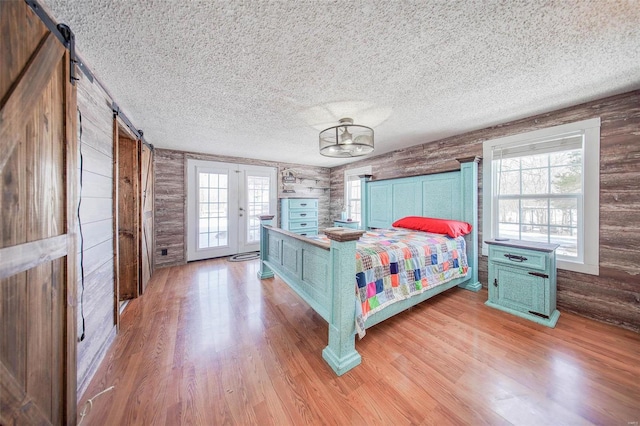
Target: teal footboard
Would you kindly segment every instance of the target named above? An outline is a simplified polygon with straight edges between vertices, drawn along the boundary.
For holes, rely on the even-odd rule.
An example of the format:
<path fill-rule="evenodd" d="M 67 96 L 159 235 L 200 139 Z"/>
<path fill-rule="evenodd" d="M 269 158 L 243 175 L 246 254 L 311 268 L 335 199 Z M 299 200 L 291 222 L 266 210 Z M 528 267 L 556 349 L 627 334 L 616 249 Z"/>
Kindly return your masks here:
<path fill-rule="evenodd" d="M 356 271 L 356 242 L 364 231 L 343 228 L 333 231 L 324 231 L 331 241 L 327 244 L 306 238 L 294 233 L 273 227 L 267 224 L 270 219 L 263 220 L 261 239 L 261 262 L 258 278 L 262 279 L 272 277 L 276 274 L 324 319 L 329 323 L 328 344 L 322 352 L 323 357 L 337 375 L 341 375 L 361 363 L 361 357 L 355 348 L 355 328 L 356 306 L 355 281 Z M 457 279 L 428 290 L 421 294 L 398 302 L 368 317 L 364 326 L 370 327 L 435 295 L 455 286 L 469 282 L 473 275 L 470 269 L 466 277 Z"/>
<path fill-rule="evenodd" d="M 321 354 L 338 376 L 361 363 L 361 356 L 355 349 L 355 268 L 356 242 L 364 231 L 342 228 L 334 233 L 326 232 L 327 236 L 333 241 L 329 244 L 307 239 L 301 236 L 266 224 L 271 220 L 262 216 L 261 253 L 261 266 L 257 276 L 261 279 L 272 277 L 275 273 L 284 281 L 329 324 L 328 344 Z"/>

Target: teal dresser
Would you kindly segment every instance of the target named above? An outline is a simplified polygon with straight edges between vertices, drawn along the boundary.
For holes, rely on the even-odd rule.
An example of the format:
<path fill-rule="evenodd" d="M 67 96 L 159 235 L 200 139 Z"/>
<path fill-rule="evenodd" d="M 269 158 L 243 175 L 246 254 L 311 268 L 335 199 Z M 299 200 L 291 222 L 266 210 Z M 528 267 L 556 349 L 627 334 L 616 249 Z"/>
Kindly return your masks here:
<path fill-rule="evenodd" d="M 336 227 L 340 227 L 354 229 L 359 229 L 359 222 L 355 221 L 339 220 L 334 220 L 333 226 Z"/>
<path fill-rule="evenodd" d="M 285 198 L 281 200 L 281 228 L 302 235 L 318 235 L 318 199 L 310 198 Z"/>
<path fill-rule="evenodd" d="M 549 244 L 518 240 L 488 240 L 489 251 L 488 266 L 489 279 L 488 286 L 488 299 L 486 305 L 524 318 L 549 327 L 555 327 L 560 314 L 556 307 L 556 252 L 557 244 Z"/>

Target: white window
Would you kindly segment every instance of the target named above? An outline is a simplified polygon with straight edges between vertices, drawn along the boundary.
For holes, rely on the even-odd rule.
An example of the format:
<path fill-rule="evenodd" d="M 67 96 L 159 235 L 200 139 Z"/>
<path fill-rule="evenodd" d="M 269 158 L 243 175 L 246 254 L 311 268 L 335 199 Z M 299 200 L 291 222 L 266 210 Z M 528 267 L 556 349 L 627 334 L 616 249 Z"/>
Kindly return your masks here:
<path fill-rule="evenodd" d="M 361 219 L 362 208 L 361 203 L 361 181 L 358 175 L 371 174 L 371 166 L 368 166 L 355 169 L 346 170 L 344 174 L 344 210 L 348 218 L 361 224 L 362 220 Z"/>
<path fill-rule="evenodd" d="M 516 239 L 559 244 L 557 251 L 558 268 L 597 275 L 599 271 L 599 185 L 600 119 L 596 118 L 484 142 L 483 185 L 483 231 L 485 239 L 498 238 Z M 487 254 L 486 244 L 483 244 L 483 254 Z"/>

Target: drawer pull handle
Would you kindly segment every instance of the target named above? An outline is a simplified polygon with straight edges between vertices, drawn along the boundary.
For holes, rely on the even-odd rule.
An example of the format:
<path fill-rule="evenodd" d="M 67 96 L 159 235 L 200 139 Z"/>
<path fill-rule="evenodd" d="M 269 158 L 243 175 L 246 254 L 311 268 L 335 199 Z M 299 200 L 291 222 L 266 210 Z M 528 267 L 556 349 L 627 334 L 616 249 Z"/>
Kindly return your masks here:
<path fill-rule="evenodd" d="M 528 260 L 526 257 L 518 255 L 506 254 L 504 254 L 505 257 L 512 261 L 518 262 L 522 262 Z"/>
<path fill-rule="evenodd" d="M 302 203 L 299 205 L 304 206 L 308 205 L 306 204 L 308 203 Z"/>
<path fill-rule="evenodd" d="M 299 234 L 302 236 L 306 236 L 308 234 L 304 233 Z"/>
<path fill-rule="evenodd" d="M 527 272 L 531 275 L 547 279 L 550 277 L 546 274 L 541 273 L 537 272 Z"/>
<path fill-rule="evenodd" d="M 300 214 L 301 217 L 304 217 L 308 214 L 305 213 Z"/>
<path fill-rule="evenodd" d="M 307 226 L 307 223 L 301 223 L 300 226 Z"/>

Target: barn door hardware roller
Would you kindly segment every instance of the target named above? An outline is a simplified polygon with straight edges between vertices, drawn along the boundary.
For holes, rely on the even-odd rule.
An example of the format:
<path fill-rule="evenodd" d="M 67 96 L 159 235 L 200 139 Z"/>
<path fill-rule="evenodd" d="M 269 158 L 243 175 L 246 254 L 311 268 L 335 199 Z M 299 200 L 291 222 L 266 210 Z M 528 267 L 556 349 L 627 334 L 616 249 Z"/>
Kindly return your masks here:
<path fill-rule="evenodd" d="M 124 123 L 142 143 L 148 146 L 151 150 L 155 149 L 153 145 L 144 140 L 144 134 L 143 130 L 136 128 L 131 122 L 128 118 L 120 109 L 116 102 L 112 102 L 112 109 L 114 118 L 119 117 Z"/>
<path fill-rule="evenodd" d="M 70 61 L 70 80 L 71 84 L 76 84 L 74 83 L 80 79 L 76 77 L 75 65 L 79 62 L 76 60 L 75 47 L 75 36 L 69 27 L 65 24 L 58 24 L 56 28 L 62 35 L 65 41 L 65 45 L 69 51 Z"/>
<path fill-rule="evenodd" d="M 50 32 L 54 34 L 70 53 L 70 80 L 71 84 L 75 84 L 75 81 L 79 80 L 76 76 L 75 65 L 77 65 L 90 81 L 93 82 L 94 78 L 90 71 L 78 57 L 75 51 L 75 38 L 74 34 L 66 24 L 56 24 L 53 20 L 39 4 L 36 0 L 25 0 L 26 3 L 31 9 L 40 19 Z"/>

